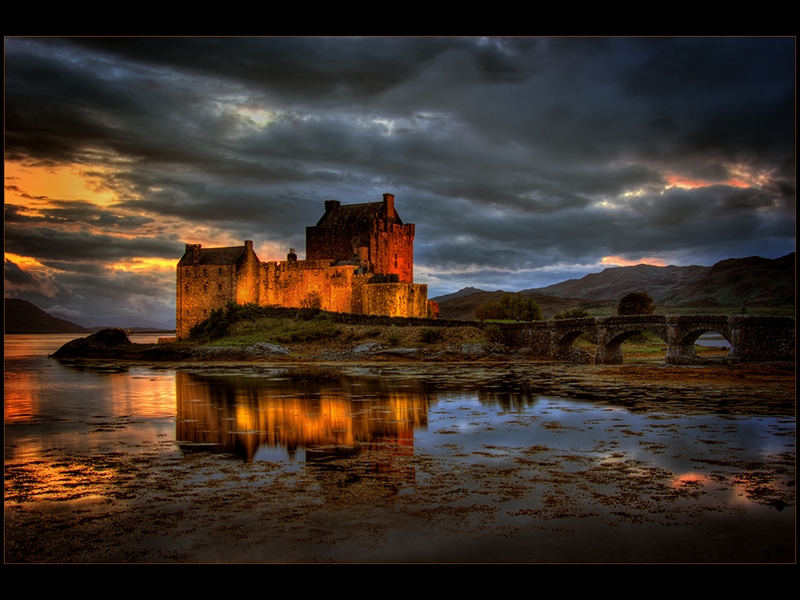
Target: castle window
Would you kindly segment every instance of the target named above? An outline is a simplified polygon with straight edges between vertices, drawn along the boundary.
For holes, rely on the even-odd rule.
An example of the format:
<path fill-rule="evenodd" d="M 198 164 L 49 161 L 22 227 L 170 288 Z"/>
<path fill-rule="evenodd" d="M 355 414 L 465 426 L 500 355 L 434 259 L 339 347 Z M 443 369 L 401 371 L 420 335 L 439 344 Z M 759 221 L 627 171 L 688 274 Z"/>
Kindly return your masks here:
<path fill-rule="evenodd" d="M 191 270 L 188 266 L 186 269 L 186 275 L 187 277 L 191 276 Z"/>
<path fill-rule="evenodd" d="M 218 275 L 222 276 L 221 275 L 223 274 L 223 270 L 222 267 L 219 267 L 218 270 Z"/>
<path fill-rule="evenodd" d="M 203 288 L 203 292 L 207 292 L 208 290 L 208 285 L 204 283 Z"/>
<path fill-rule="evenodd" d="M 218 285 L 218 292 L 220 292 L 220 294 L 223 290 L 223 286 L 220 282 Z"/>
<path fill-rule="evenodd" d="M 189 294 L 190 289 L 188 284 L 186 284 L 185 287 L 185 293 Z"/>
<path fill-rule="evenodd" d="M 207 278 L 208 272 L 207 274 L 207 270 L 205 267 L 203 270 L 203 276 L 206 276 Z"/>
<path fill-rule="evenodd" d="M 395 252 L 394 259 L 394 267 L 397 268 L 398 266 L 398 256 Z"/>

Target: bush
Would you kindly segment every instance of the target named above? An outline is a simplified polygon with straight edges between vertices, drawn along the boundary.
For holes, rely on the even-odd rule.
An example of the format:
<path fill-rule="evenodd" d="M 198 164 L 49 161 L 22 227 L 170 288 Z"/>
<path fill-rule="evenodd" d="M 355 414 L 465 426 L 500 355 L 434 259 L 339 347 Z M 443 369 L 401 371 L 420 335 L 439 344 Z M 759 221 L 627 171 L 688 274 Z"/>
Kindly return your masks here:
<path fill-rule="evenodd" d="M 617 312 L 618 315 L 633 315 L 652 314 L 655 310 L 655 305 L 653 300 L 647 292 L 632 292 L 622 297 L 618 303 Z"/>
<path fill-rule="evenodd" d="M 483 332 L 484 337 L 487 342 L 492 343 L 499 343 L 501 344 L 505 342 L 505 339 L 502 330 L 497 324 L 491 324 L 484 327 Z"/>
<path fill-rule="evenodd" d="M 501 319 L 505 318 L 502 310 L 497 302 L 491 301 L 477 307 L 476 318 L 482 321 L 489 319 Z"/>
<path fill-rule="evenodd" d="M 401 338 L 399 332 L 396 327 L 393 326 L 387 336 L 387 342 L 392 346 L 396 346 L 400 344 Z"/>
<path fill-rule="evenodd" d="M 476 317 L 482 321 L 488 319 L 526 321 L 541 320 L 541 310 L 537 303 L 530 297 L 525 297 L 521 292 L 516 293 L 505 293 L 498 302 L 491 301 L 479 306 L 476 312 Z"/>
<path fill-rule="evenodd" d="M 587 310 L 575 307 L 568 309 L 555 313 L 552 318 L 557 320 L 564 319 L 569 319 L 586 318 L 591 316 Z"/>
<path fill-rule="evenodd" d="M 431 344 L 440 341 L 442 337 L 442 333 L 441 329 L 437 328 L 423 328 L 420 332 L 420 341 L 427 344 Z"/>
<path fill-rule="evenodd" d="M 308 293 L 300 302 L 300 309 L 299 314 L 301 318 L 308 320 L 316 316 L 320 311 L 322 307 L 322 298 L 318 292 L 313 291 Z"/>
<path fill-rule="evenodd" d="M 229 301 L 225 307 L 212 310 L 208 318 L 192 327 L 189 338 L 198 341 L 211 341 L 224 336 L 228 330 L 230 326 L 242 320 L 253 320 L 263 315 L 262 309 L 252 302 L 244 305 L 239 305 L 234 302 Z"/>

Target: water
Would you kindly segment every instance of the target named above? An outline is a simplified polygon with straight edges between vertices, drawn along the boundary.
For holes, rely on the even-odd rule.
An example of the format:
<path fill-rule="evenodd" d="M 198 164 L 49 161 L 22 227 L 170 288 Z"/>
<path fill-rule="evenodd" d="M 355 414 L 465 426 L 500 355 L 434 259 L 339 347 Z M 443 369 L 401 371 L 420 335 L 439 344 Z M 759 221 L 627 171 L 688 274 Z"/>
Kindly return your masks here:
<path fill-rule="evenodd" d="M 729 341 L 725 339 L 722 335 L 715 333 L 703 333 L 694 343 L 699 346 L 730 349 L 731 345 Z"/>
<path fill-rule="evenodd" d="M 525 381 L 512 380 L 496 365 L 497 376 L 459 377 L 452 366 L 375 364 L 315 366 L 267 364 L 146 367 L 104 364 L 89 368 L 64 365 L 45 356 L 73 336 L 6 336 L 5 398 L 6 558 L 8 562 L 281 562 L 468 561 L 491 562 L 793 562 L 795 427 L 794 415 L 681 414 L 660 410 L 633 413 L 621 406 L 535 395 Z"/>

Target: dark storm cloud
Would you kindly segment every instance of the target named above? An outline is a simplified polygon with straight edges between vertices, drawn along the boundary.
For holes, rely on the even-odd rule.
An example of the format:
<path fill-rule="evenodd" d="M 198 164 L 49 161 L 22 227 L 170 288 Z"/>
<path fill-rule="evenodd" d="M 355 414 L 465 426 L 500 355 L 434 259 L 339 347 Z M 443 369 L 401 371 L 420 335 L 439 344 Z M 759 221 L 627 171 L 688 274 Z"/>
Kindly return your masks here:
<path fill-rule="evenodd" d="M 402 219 L 417 223 L 416 264 L 428 274 L 447 270 L 446 285 L 466 286 L 477 279 L 513 285 L 541 270 L 597 264 L 603 255 L 656 256 L 708 265 L 720 258 L 753 254 L 775 257 L 794 250 L 794 40 L 790 38 L 520 39 L 395 38 L 13 39 L 6 40 L 6 160 L 35 165 L 81 165 L 118 198 L 116 206 L 54 205 L 35 214 L 14 209 L 7 213 L 7 250 L 51 260 L 101 261 L 133 256 L 180 256 L 182 241 L 203 242 L 210 228 L 240 239 L 299 245 L 305 228 L 318 220 L 324 198 L 353 202 L 380 201 L 381 192 L 395 192 Z M 109 232 L 128 231 L 133 240 L 48 229 L 48 224 L 88 224 Z M 13 188 L 24 201 L 38 192 Z M 664 189 L 673 181 L 698 188 Z M 530 279 L 518 287 L 551 284 Z M 178 222 L 181 242 L 169 237 Z"/>
<path fill-rule="evenodd" d="M 121 231 L 135 229 L 154 223 L 154 219 L 136 215 L 123 215 L 116 212 L 85 201 L 57 201 L 49 200 L 47 207 L 27 207 L 19 205 L 5 204 L 5 223 L 44 223 L 65 225 L 70 224 L 82 224 L 114 229 Z"/>
<path fill-rule="evenodd" d="M 177 241 L 166 239 L 145 237 L 137 238 L 129 238 L 100 234 L 95 234 L 88 231 L 74 231 L 42 226 L 28 227 L 11 226 L 7 224 L 5 228 L 5 250 L 18 255 L 35 257 L 43 263 L 49 260 L 94 261 L 105 263 L 126 260 L 136 257 L 153 257 L 170 258 L 180 256 L 185 248 Z"/>
<path fill-rule="evenodd" d="M 6 258 L 4 261 L 4 278 L 7 284 L 11 284 L 11 286 L 34 286 L 36 283 L 36 279 L 30 272 L 20 269 L 18 265 L 12 261 Z"/>

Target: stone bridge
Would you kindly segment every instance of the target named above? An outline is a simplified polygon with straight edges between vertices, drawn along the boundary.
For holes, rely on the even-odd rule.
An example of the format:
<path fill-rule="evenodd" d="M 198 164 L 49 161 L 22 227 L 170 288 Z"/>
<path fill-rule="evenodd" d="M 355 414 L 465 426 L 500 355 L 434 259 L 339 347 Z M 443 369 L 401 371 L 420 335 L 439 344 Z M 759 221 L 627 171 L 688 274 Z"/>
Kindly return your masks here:
<path fill-rule="evenodd" d="M 503 325 L 502 329 L 509 345 L 533 348 L 548 356 L 582 362 L 589 361 L 586 353 L 574 348 L 573 344 L 581 334 L 586 334 L 597 343 L 595 364 L 623 364 L 622 343 L 635 334 L 645 332 L 655 335 L 668 344 L 665 360 L 666 364 L 696 364 L 703 361 L 695 354 L 694 343 L 705 332 L 718 333 L 731 344 L 730 360 L 741 361 L 795 360 L 795 319 L 791 317 L 779 317 L 736 315 L 632 315 L 543 321 Z"/>

